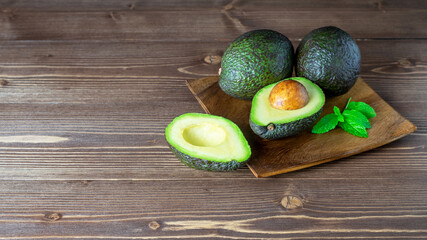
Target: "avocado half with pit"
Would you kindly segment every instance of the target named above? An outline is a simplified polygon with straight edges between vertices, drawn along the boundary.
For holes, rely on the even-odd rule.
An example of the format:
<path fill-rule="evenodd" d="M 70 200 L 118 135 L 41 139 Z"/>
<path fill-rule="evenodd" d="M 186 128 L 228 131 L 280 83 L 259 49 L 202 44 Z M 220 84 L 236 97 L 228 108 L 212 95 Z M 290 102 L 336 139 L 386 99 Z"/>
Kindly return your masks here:
<path fill-rule="evenodd" d="M 253 98 L 249 122 L 251 128 L 255 134 L 265 139 L 276 139 L 295 135 L 305 131 L 312 126 L 319 117 L 323 109 L 325 101 L 325 96 L 321 88 L 306 78 L 298 77 L 289 78 L 277 83 L 271 84 L 261 89 Z"/>
<path fill-rule="evenodd" d="M 165 131 L 165 137 L 171 148 L 179 160 L 188 166 L 198 169 L 210 171 L 230 171 L 238 169 L 248 161 L 251 155 L 251 150 L 249 145 L 242 132 L 236 124 L 229 120 L 219 116 L 197 113 L 186 113 L 174 119 L 167 127 Z"/>

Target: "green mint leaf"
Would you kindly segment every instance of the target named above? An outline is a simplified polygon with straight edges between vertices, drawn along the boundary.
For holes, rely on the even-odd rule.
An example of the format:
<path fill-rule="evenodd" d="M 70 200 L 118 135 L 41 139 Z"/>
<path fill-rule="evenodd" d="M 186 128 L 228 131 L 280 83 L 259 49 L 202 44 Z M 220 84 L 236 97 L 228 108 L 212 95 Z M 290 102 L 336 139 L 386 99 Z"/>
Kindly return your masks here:
<path fill-rule="evenodd" d="M 335 128 L 338 124 L 338 116 L 334 114 L 331 113 L 326 115 L 317 122 L 317 124 L 313 127 L 312 132 L 318 134 L 325 133 Z"/>
<path fill-rule="evenodd" d="M 344 122 L 344 118 L 343 115 L 338 115 L 340 116 L 337 116 L 338 121 L 340 122 Z"/>
<path fill-rule="evenodd" d="M 336 106 L 334 106 L 333 110 L 336 116 L 337 114 L 337 116 L 341 115 L 340 109 Z"/>
<path fill-rule="evenodd" d="M 348 106 L 348 109 L 352 110 L 356 110 L 360 112 L 366 116 L 368 118 L 372 118 L 376 116 L 376 114 L 373 108 L 367 104 L 363 102 L 350 102 Z"/>
<path fill-rule="evenodd" d="M 343 130 L 351 134 L 359 137 L 368 138 L 368 134 L 366 130 L 367 129 L 360 125 L 352 125 L 346 122 L 340 122 L 339 125 Z"/>
<path fill-rule="evenodd" d="M 336 106 L 334 106 L 333 110 L 335 114 L 336 115 L 339 122 L 344 122 L 344 118 L 340 111 L 340 109 Z"/>
<path fill-rule="evenodd" d="M 343 111 L 343 114 L 345 122 L 346 122 L 353 126 L 356 125 L 360 125 L 364 127 L 365 128 L 372 128 L 368 119 L 363 113 L 359 112 L 360 111 L 346 109 L 346 110 Z"/>
<path fill-rule="evenodd" d="M 347 109 L 349 105 L 349 104 L 351 101 L 351 97 L 350 97 L 347 102 L 344 109 Z"/>

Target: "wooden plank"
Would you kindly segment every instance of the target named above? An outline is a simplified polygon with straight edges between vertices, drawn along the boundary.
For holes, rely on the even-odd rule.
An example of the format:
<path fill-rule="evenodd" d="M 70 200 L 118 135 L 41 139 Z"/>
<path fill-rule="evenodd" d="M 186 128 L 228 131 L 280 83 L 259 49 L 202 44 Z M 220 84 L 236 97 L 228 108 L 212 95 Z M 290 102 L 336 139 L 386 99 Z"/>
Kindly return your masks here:
<path fill-rule="evenodd" d="M 338 9 L 342 11 L 350 11 L 356 9 L 374 10 L 385 11 L 392 9 L 398 9 L 402 10 L 413 9 L 423 9 L 427 8 L 426 2 L 422 0 L 409 0 L 405 1 L 395 0 L 385 0 L 381 1 L 367 0 L 361 1 L 343 0 L 338 2 L 333 0 L 324 0 L 320 2 L 315 0 L 297 1 L 299 0 L 288 0 L 284 1 L 276 0 L 258 0 L 242 1 L 220 0 L 203 1 L 191 0 L 183 0 L 179 1 L 169 0 L 158 1 L 154 0 L 133 0 L 128 2 L 112 0 L 93 1 L 41 0 L 36 1 L 26 0 L 8 1 L 0 2 L 0 8 L 9 9 L 20 12 L 25 11 L 59 11 L 63 12 L 76 11 L 120 11 L 131 10 L 135 11 L 146 10 L 156 10 L 161 9 L 165 10 L 176 9 L 194 10 L 207 9 L 227 9 L 236 8 L 242 10 L 252 10 L 261 9 L 268 10 L 286 7 L 288 9 L 307 9 L 311 10 L 328 9 Z"/>
<path fill-rule="evenodd" d="M 427 236 L 427 213 L 424 183 L 423 178 L 391 179 L 353 179 L 351 177 L 337 180 L 313 179 L 276 179 L 218 180 L 110 181 L 0 181 L 0 237 L 9 239 L 28 238 L 57 239 L 80 238 L 88 239 L 101 238 L 117 239 L 122 238 L 147 239 L 157 238 L 214 239 L 230 238 L 237 239 L 316 239 L 320 237 L 324 239 L 362 237 L 372 239 L 380 238 L 399 239 L 419 238 Z"/>
<path fill-rule="evenodd" d="M 185 42 L 151 43 L 140 41 L 123 42 L 119 41 L 87 41 L 83 42 L 65 41 L 55 41 L 3 41 L 0 45 L 0 61 L 1 77 L 5 79 L 9 76 L 38 76 L 44 73 L 52 74 L 55 70 L 58 75 L 72 75 L 76 77 L 107 76 L 120 76 L 132 78 L 139 76 L 144 76 L 176 78 L 178 82 L 184 79 L 215 75 L 218 71 L 219 62 L 209 63 L 204 61 L 205 57 L 212 55 L 221 57 L 230 42 L 199 42 L 190 44 Z M 369 78 L 368 72 L 382 65 L 391 65 L 376 70 L 371 74 L 376 74 L 380 77 L 390 78 L 394 75 L 412 78 L 422 76 L 424 64 L 427 60 L 425 53 L 427 48 L 424 40 L 361 40 L 357 42 L 362 54 L 362 64 L 366 68 L 364 78 Z M 294 48 L 298 47 L 299 41 L 292 41 Z M 106 49 L 113 49 L 116 51 L 106 51 Z"/>
<path fill-rule="evenodd" d="M 184 80 L 198 78 L 217 74 L 219 63 L 209 64 L 203 60 L 209 55 L 221 56 L 228 44 L 224 42 L 178 43 L 110 42 L 87 42 L 83 43 L 50 41 L 45 42 L 7 41 L 0 44 L 0 78 L 9 82 L 6 86 L 9 90 L 19 86 L 24 91 L 23 84 L 32 85 L 43 85 L 43 81 L 51 80 L 52 88 L 61 87 L 64 83 L 83 88 L 88 84 L 98 84 L 97 87 L 108 88 L 112 83 L 116 86 L 123 82 L 125 84 L 144 84 L 145 80 L 151 83 L 168 84 L 175 82 L 182 84 Z M 384 83 L 380 86 L 393 88 L 394 84 L 410 81 L 420 85 L 424 81 L 417 81 L 423 76 L 424 66 L 427 60 L 425 54 L 427 48 L 423 40 L 401 40 L 397 41 L 385 40 L 377 40 L 373 41 L 357 41 L 362 53 L 363 62 L 362 76 L 377 92 L 382 89 L 375 89 L 376 84 Z M 117 51 L 107 52 L 106 49 L 116 49 Z M 421 89 L 419 85 L 410 90 Z M 293 42 L 294 47 L 298 47 L 298 42 Z M 407 88 L 412 88 L 412 84 L 407 84 Z"/>
<path fill-rule="evenodd" d="M 271 10 L 241 10 L 233 8 L 227 10 L 211 9 L 200 9 L 199 11 L 183 10 L 135 11 L 59 12 L 16 12 L 10 11 L 0 12 L 0 26 L 2 30 L 0 34 L 0 40 L 128 40 L 160 41 L 165 42 L 188 41 L 192 42 L 203 41 L 230 41 L 246 31 L 262 28 L 272 29 L 281 32 L 293 40 L 302 38 L 313 29 L 328 25 L 335 25 L 343 29 L 355 38 L 427 38 L 426 17 L 426 9 L 416 9 L 404 11 L 396 10 L 390 10 L 386 12 L 369 10 L 335 11 L 290 10 L 285 7 L 278 7 Z"/>
<path fill-rule="evenodd" d="M 199 64 L 199 72 L 189 70 L 182 75 L 177 76 L 193 77 L 215 75 L 219 69 L 218 62 L 214 62 L 215 67 L 209 68 L 210 64 L 204 61 L 205 57 L 211 55 L 221 56 L 230 42 L 216 42 L 212 41 L 189 43 L 184 42 L 150 43 L 142 41 L 87 41 L 81 42 L 48 40 L 50 41 L 2 41 L 0 47 L 0 66 L 3 73 L 40 73 L 53 70 L 48 68 L 59 68 L 58 72 L 71 72 L 80 67 L 79 72 L 84 69 L 84 73 L 88 73 L 91 68 L 94 73 L 101 74 L 105 71 L 110 71 L 105 75 L 122 75 L 127 76 L 123 70 L 131 70 L 138 67 L 161 67 L 165 69 L 173 63 L 177 65 L 182 64 L 188 68 L 191 62 Z M 427 61 L 425 40 L 383 40 L 358 40 L 357 43 L 361 51 L 363 65 L 376 67 L 375 64 L 389 64 L 393 63 L 396 69 L 391 69 L 394 73 L 399 74 L 396 70 L 400 70 L 402 75 L 404 70 L 416 67 L 423 67 L 422 63 Z M 298 47 L 299 41 L 292 41 L 294 48 Z M 117 72 L 111 72 L 110 68 L 117 69 Z M 138 76 L 146 71 L 138 71 Z M 113 49 L 116 51 L 106 51 L 106 49 Z M 167 72 L 170 76 L 173 72 Z M 149 70 L 149 74 L 154 73 Z"/>

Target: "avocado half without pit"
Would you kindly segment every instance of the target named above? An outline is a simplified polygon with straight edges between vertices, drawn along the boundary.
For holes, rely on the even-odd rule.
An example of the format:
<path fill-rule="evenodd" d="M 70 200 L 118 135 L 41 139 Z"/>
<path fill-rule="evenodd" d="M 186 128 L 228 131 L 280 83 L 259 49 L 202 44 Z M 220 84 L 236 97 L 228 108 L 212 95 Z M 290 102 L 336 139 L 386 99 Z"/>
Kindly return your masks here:
<path fill-rule="evenodd" d="M 239 127 L 231 121 L 223 117 L 198 113 L 186 113 L 174 119 L 167 127 L 165 131 L 165 135 L 166 139 L 169 144 L 171 149 L 180 161 L 189 166 L 198 169 L 210 171 L 230 171 L 238 169 L 248 161 L 251 155 L 251 150 L 248 143 Z"/>
<path fill-rule="evenodd" d="M 278 139 L 298 134 L 306 130 L 312 126 L 319 117 L 323 109 L 325 101 L 325 96 L 321 88 L 309 80 L 301 77 L 292 77 L 279 82 L 268 85 L 257 92 L 252 101 L 252 105 L 249 122 L 251 128 L 255 134 L 265 139 Z"/>

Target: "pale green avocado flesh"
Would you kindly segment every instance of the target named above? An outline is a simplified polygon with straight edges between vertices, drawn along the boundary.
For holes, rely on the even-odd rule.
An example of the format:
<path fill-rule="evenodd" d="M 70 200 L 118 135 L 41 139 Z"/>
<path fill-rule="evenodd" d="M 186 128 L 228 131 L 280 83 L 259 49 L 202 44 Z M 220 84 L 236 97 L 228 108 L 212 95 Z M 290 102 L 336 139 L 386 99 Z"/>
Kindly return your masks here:
<path fill-rule="evenodd" d="M 269 85 L 261 89 L 254 97 L 252 102 L 252 106 L 250 114 L 250 125 L 252 130 L 258 135 L 263 138 L 270 139 L 275 139 L 295 135 L 309 128 L 319 117 L 325 102 L 325 96 L 322 90 L 318 86 L 307 79 L 300 77 L 293 77 L 283 80 L 295 80 L 302 84 L 307 90 L 309 97 L 309 102 L 302 108 L 294 110 L 282 110 L 274 108 L 270 105 L 269 96 L 271 91 L 277 83 Z"/>
<path fill-rule="evenodd" d="M 223 171 L 234 170 L 244 165 L 251 155 L 251 150 L 247 141 L 238 126 L 231 121 L 222 117 L 212 115 L 197 113 L 186 113 L 174 119 L 168 126 L 165 131 L 166 139 L 175 155 L 185 164 L 194 168 L 212 171 Z"/>

